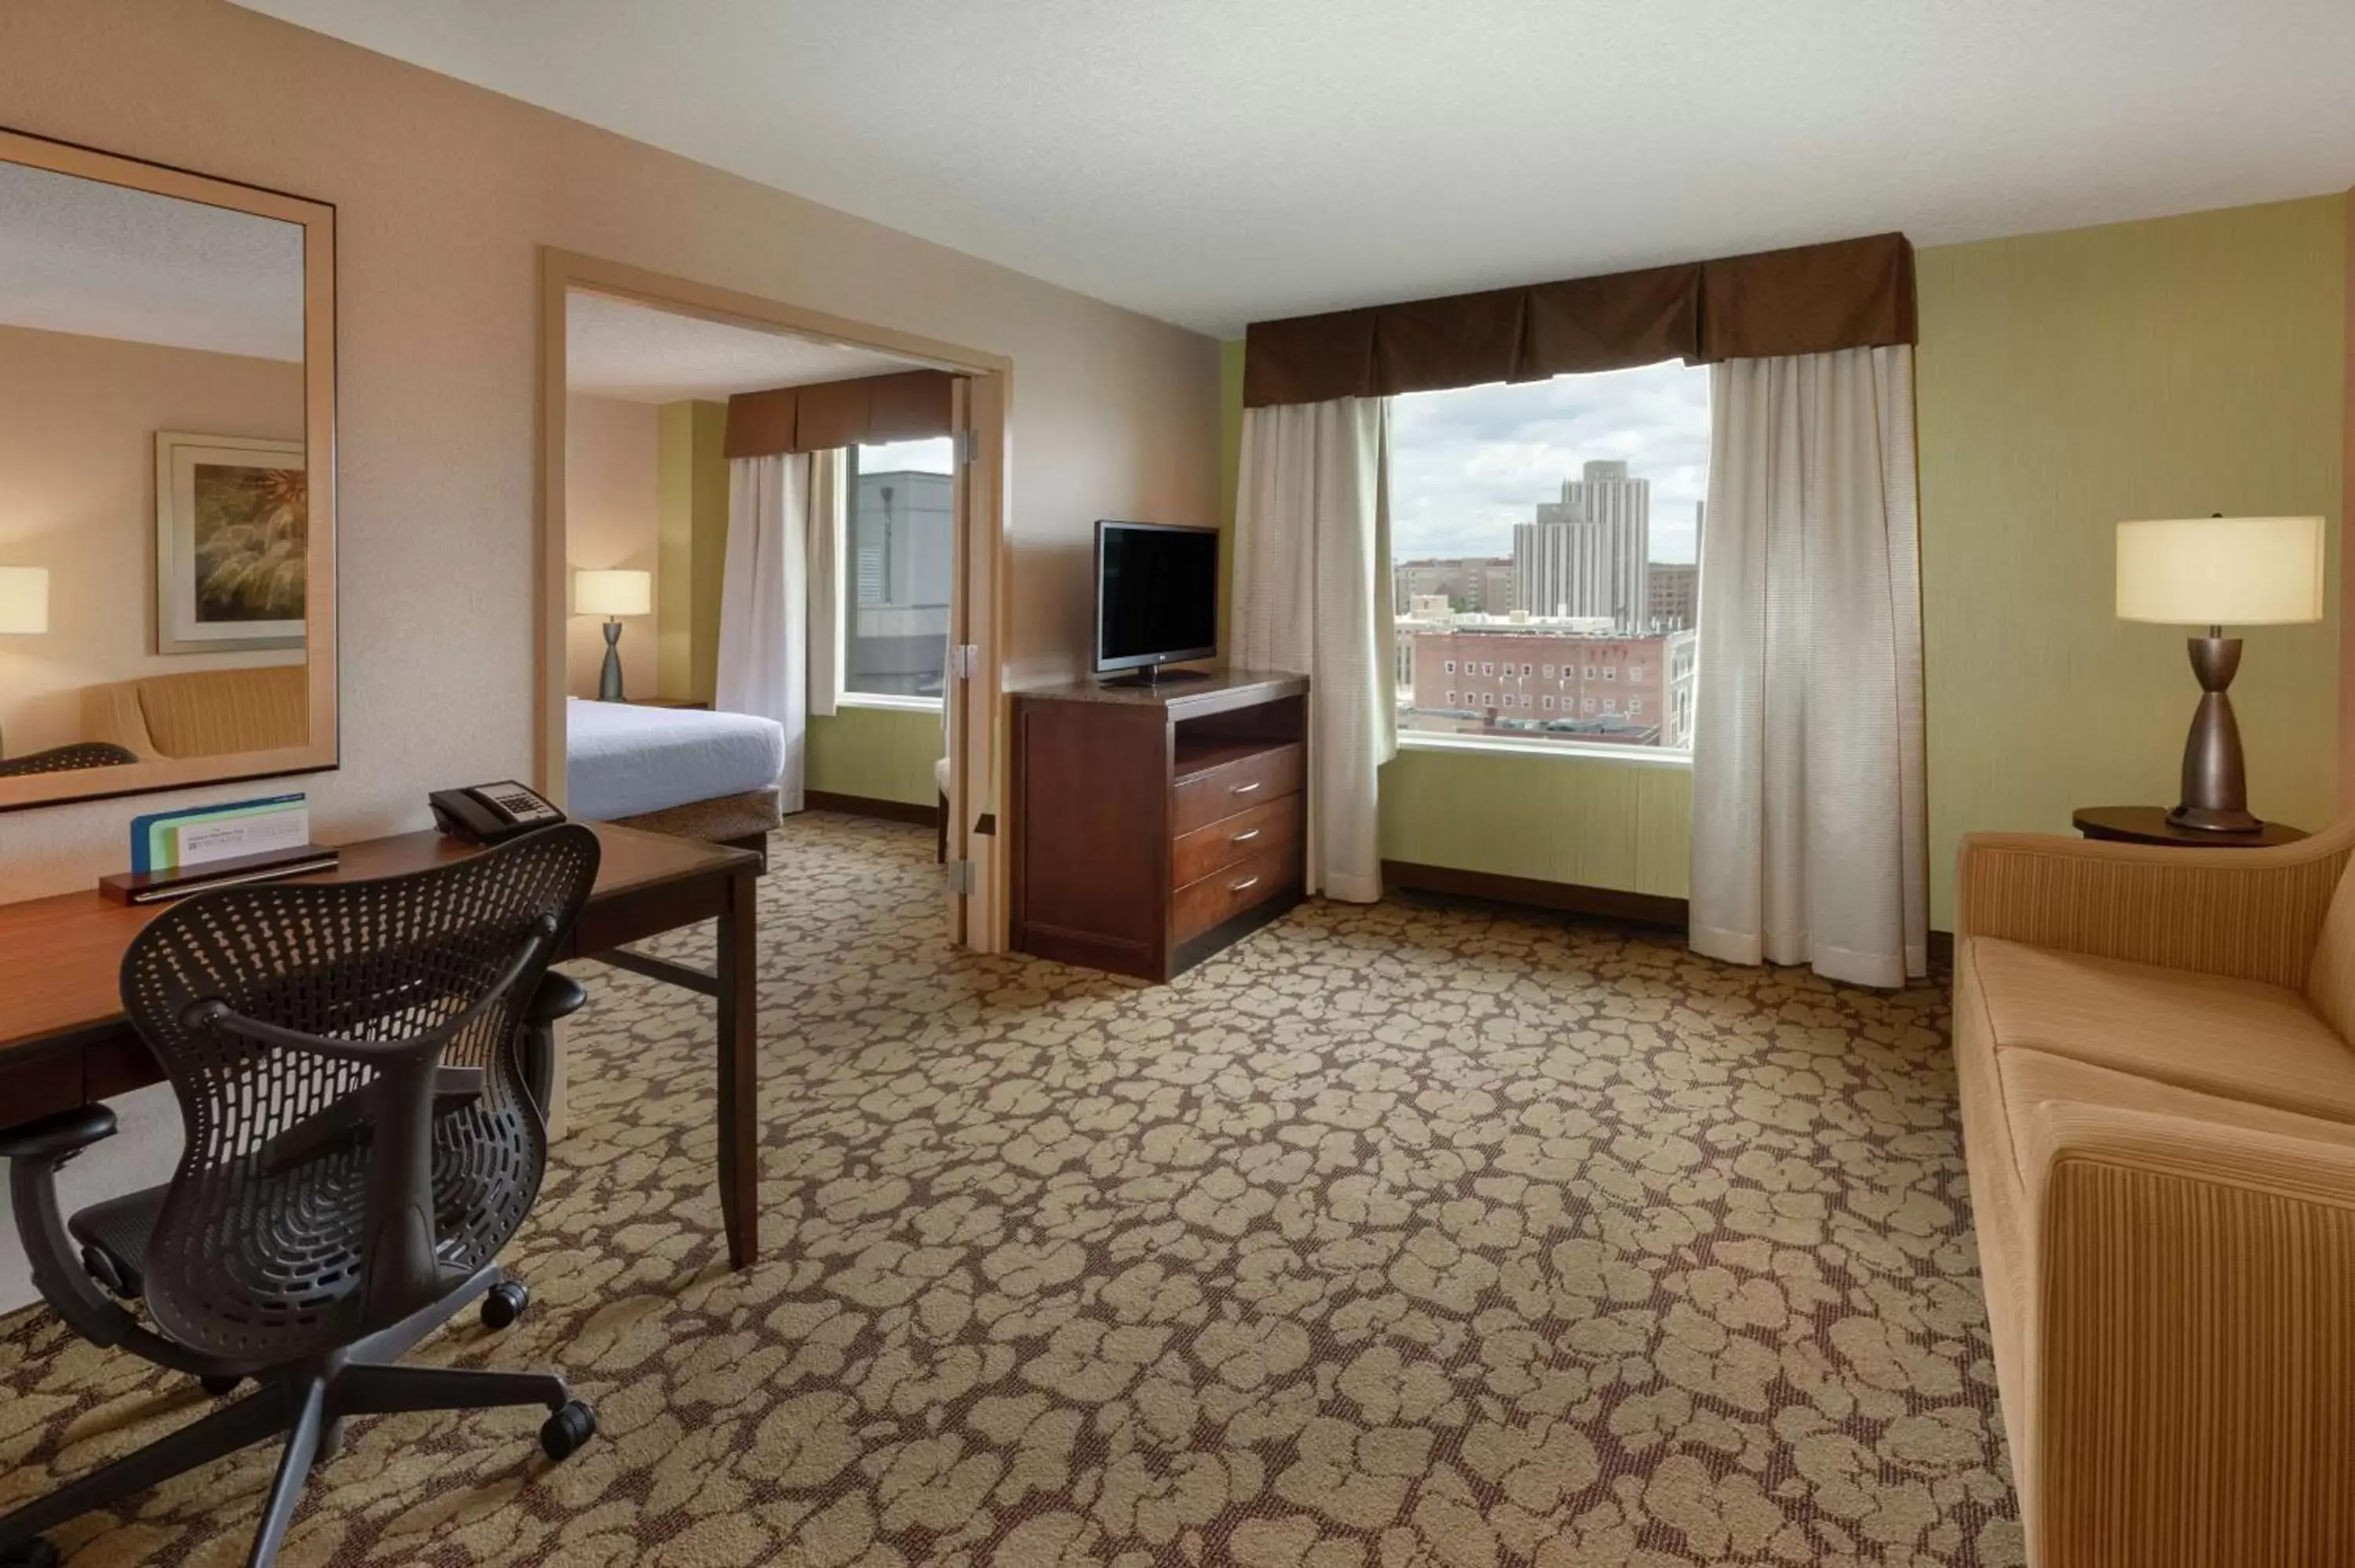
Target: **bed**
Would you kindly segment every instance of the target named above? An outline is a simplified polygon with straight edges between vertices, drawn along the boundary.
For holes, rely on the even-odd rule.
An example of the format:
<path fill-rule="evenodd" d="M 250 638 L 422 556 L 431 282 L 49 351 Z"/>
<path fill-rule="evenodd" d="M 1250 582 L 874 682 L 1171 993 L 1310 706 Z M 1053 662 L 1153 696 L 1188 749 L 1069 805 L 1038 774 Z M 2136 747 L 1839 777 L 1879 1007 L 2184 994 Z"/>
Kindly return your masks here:
<path fill-rule="evenodd" d="M 570 698 L 567 708 L 569 811 L 574 817 L 759 850 L 781 819 L 778 784 L 786 758 L 783 729 L 773 720 L 746 715 L 645 706 Z"/>

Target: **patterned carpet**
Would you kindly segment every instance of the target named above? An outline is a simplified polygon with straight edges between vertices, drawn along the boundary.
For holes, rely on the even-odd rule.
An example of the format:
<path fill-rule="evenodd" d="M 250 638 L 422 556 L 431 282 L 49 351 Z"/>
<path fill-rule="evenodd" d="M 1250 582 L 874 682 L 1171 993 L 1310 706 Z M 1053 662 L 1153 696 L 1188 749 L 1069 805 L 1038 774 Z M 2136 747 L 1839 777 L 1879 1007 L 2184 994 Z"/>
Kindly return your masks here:
<path fill-rule="evenodd" d="M 355 1421 L 344 1454 L 317 1475 L 283 1561 L 290 1564 L 1129 1564 L 1357 1565 L 2007 1564 L 2021 1560 L 1972 1249 L 1940 990 L 1878 996 L 1786 972 L 1734 970 L 1604 927 L 1434 902 L 1307 906 L 1168 988 L 1147 989 L 1039 962 L 954 956 L 941 938 L 929 832 L 813 815 L 783 830 L 762 897 L 766 1262 L 739 1277 L 719 1266 L 704 1013 L 675 991 L 600 967 L 573 1061 L 573 1128 L 509 1260 L 536 1295 L 526 1322 L 496 1337 L 466 1320 L 426 1345 L 425 1358 L 462 1364 L 560 1364 L 600 1411 L 603 1436 L 563 1467 L 540 1457 L 531 1412 Z M 37 1308 L 0 1323 L 0 1507 L 205 1409 L 193 1388 L 77 1342 Z M 256 1451 L 62 1534 L 79 1565 L 240 1563 L 272 1457 Z"/>

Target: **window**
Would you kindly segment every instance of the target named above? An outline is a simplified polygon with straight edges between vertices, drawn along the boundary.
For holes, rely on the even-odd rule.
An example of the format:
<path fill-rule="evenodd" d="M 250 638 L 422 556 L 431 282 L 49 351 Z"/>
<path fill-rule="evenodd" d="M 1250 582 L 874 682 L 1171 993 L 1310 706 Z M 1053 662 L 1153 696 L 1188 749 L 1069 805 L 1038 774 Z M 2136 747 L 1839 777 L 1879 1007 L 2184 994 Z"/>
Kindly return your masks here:
<path fill-rule="evenodd" d="M 1457 694 L 1454 691 L 1450 690 L 1445 693 L 1445 705 L 1451 708 L 1456 705 Z"/>
<path fill-rule="evenodd" d="M 1631 716 L 1640 715 L 1643 707 L 1642 699 L 1630 697 L 1627 702 L 1626 710 Z"/>
<path fill-rule="evenodd" d="M 943 694 L 954 570 L 952 494 L 953 441 L 943 438 L 855 447 L 846 453 L 845 546 L 842 551 L 842 688 L 845 694 L 938 700 Z"/>
<path fill-rule="evenodd" d="M 1696 680 L 1691 599 L 1710 434 L 1708 369 L 1666 363 L 1636 369 L 1394 397 L 1388 443 L 1394 603 L 1417 609 L 1398 619 L 1399 669 L 1436 674 L 1435 662 L 1412 657 L 1420 640 L 1433 637 L 1465 673 L 1564 683 L 1537 703 L 1523 690 L 1465 697 L 1468 714 L 1445 692 L 1399 692 L 1401 733 L 1478 735 L 1529 747 L 1589 743 L 1685 747 Z M 1644 704 L 1584 696 L 1576 683 L 1615 685 L 1625 679 L 1647 684 Z M 1648 691 L 1647 674 L 1658 668 L 1661 691 Z"/>
<path fill-rule="evenodd" d="M 1456 673 L 1456 662 L 1453 660 L 1449 660 L 1444 662 L 1444 673 L 1452 675 Z"/>

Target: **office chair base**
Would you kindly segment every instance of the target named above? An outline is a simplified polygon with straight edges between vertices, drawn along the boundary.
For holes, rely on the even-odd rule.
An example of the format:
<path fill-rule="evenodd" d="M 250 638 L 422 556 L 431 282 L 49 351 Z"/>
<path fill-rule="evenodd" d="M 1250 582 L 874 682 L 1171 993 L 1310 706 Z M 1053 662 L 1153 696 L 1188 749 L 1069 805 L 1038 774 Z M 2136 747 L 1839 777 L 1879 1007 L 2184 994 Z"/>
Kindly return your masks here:
<path fill-rule="evenodd" d="M 0 1568 L 51 1568 L 58 1559 L 40 1534 L 270 1438 L 282 1436 L 284 1445 L 249 1560 L 249 1568 L 263 1568 L 274 1562 L 311 1472 L 339 1450 L 346 1416 L 539 1405 L 551 1413 L 540 1433 L 542 1447 L 551 1459 L 568 1458 L 596 1433 L 595 1416 L 560 1375 L 409 1365 L 395 1359 L 502 1280 L 493 1266 L 423 1310 L 357 1343 L 346 1356 L 264 1374 L 250 1393 L 0 1519 Z"/>

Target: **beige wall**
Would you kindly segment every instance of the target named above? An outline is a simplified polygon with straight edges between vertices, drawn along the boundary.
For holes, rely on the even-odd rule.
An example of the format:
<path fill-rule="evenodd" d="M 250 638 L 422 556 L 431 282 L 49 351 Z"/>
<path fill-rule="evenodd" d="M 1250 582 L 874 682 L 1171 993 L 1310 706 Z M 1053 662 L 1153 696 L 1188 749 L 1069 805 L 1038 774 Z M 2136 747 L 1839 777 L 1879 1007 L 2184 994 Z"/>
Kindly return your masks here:
<path fill-rule="evenodd" d="M 653 572 L 655 609 L 664 609 L 658 561 L 658 408 L 652 405 L 575 394 L 567 398 L 566 510 L 569 595 L 570 570 L 629 568 Z M 658 645 L 664 619 L 659 613 L 624 620 L 621 646 L 624 690 L 632 695 L 655 695 Z M 592 698 L 597 691 L 605 650 L 602 617 L 567 615 L 567 693 Z"/>
<path fill-rule="evenodd" d="M 0 747 L 13 756 L 80 739 L 81 687 L 145 674 L 302 662 L 300 650 L 158 655 L 155 649 L 155 434 L 164 429 L 300 441 L 304 424 L 304 369 L 293 363 L 0 325 L 0 565 L 41 566 L 50 572 L 49 633 L 0 637 Z"/>
<path fill-rule="evenodd" d="M 287 190 L 336 204 L 339 229 L 342 770 L 305 780 L 325 837 L 346 838 L 424 825 L 428 789 L 487 778 L 528 777 L 532 756 L 537 248 L 554 245 L 1011 356 L 1009 657 L 1016 680 L 1077 673 L 1087 647 L 1090 525 L 1097 516 L 1206 518 L 1217 511 L 1219 351 L 1213 341 L 215 0 L 12 0 L 0 9 L 0 116 L 15 128 Z M 0 840 L 0 897 L 78 887 L 119 863 L 124 821 L 171 798 L 51 808 L 11 819 Z M 180 801 L 236 796 L 231 787 L 181 794 Z"/>

